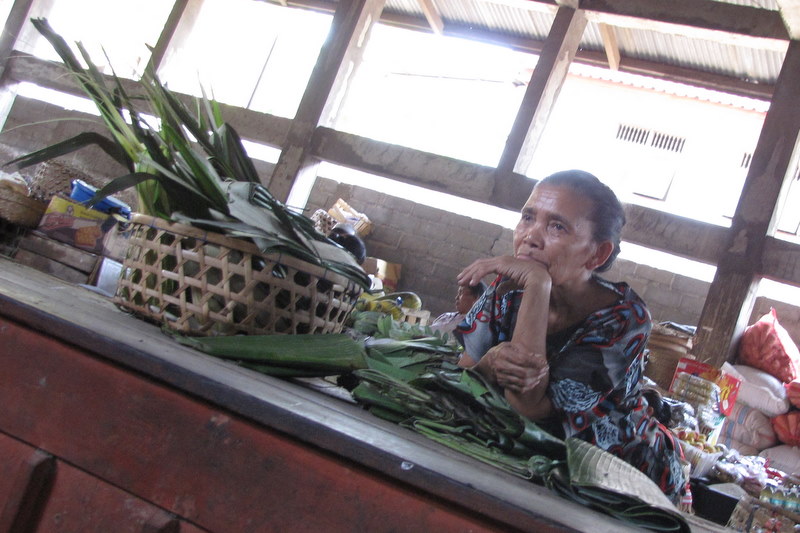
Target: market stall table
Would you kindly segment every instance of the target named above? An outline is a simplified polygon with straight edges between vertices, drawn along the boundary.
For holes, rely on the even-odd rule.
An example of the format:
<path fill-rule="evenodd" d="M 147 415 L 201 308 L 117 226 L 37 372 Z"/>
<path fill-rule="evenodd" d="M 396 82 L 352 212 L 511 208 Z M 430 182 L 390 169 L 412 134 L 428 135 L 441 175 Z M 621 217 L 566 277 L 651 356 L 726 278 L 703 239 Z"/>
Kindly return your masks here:
<path fill-rule="evenodd" d="M 500 471 L 369 414 L 333 389 L 328 394 L 317 385 L 271 378 L 180 346 L 155 326 L 128 315 L 103 296 L 0 257 L 0 513 L 0 531 L 27 530 L 232 532 L 285 530 L 298 531 L 633 531 L 618 521 L 560 498 L 544 488 Z M 717 531 L 723 527 L 690 516 L 693 531 Z"/>

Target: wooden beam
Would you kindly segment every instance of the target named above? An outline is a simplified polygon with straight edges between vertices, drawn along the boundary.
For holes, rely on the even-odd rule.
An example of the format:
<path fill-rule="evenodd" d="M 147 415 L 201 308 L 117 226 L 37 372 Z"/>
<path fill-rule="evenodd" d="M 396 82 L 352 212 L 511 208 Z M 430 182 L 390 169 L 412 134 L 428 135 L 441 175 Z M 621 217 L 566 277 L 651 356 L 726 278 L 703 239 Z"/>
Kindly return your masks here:
<path fill-rule="evenodd" d="M 695 69 L 622 56 L 620 60 L 620 71 L 657 77 L 662 79 L 730 93 L 741 96 L 768 99 L 772 92 L 772 84 L 745 81 L 735 77 L 706 72 Z M 476 27 L 464 28 L 451 25 L 444 30 L 444 35 L 506 46 L 516 50 L 536 54 L 542 53 L 543 41 L 526 37 L 504 34 Z M 627 12 L 622 9 L 626 5 L 615 5 L 616 13 L 587 12 L 587 18 L 591 20 L 605 19 L 620 26 L 645 28 L 652 23 L 640 18 L 643 6 L 634 1 L 629 7 L 633 8 L 633 12 Z M 481 0 L 487 3 L 538 12 L 555 13 L 557 8 L 556 0 Z M 422 18 L 404 14 L 383 12 L 381 22 L 388 25 L 421 31 L 431 31 L 429 24 Z M 776 12 L 747 6 L 735 6 L 736 16 L 754 20 L 757 27 L 776 27 Z M 789 34 L 778 25 L 769 38 L 756 40 L 756 44 L 784 52 Z M 594 51 L 580 50 L 573 61 L 603 67 L 609 66 L 607 56 Z M 332 11 L 336 4 L 320 0 L 297 0 L 289 5 L 322 11 Z M 733 30 L 730 26 L 713 27 L 714 20 L 706 17 L 704 24 L 713 26 L 703 32 L 702 38 L 718 37 Z M 666 18 L 669 13 L 660 8 L 648 13 L 652 16 L 661 16 L 664 20 L 657 25 L 663 30 L 674 31 L 674 17 Z M 694 2 L 687 6 L 688 20 L 695 11 Z M 707 5 L 707 1 L 698 3 L 697 9 Z"/>
<path fill-rule="evenodd" d="M 548 120 L 553 106 L 569 71 L 569 67 L 578 49 L 586 24 L 586 20 L 581 11 L 568 7 L 560 7 L 554 20 L 535 67 L 511 129 L 497 167 L 492 202 L 516 210 L 520 210 L 532 188 L 532 181 L 524 175 Z"/>
<path fill-rule="evenodd" d="M 764 277 L 772 280 L 797 286 L 800 286 L 800 245 L 773 237 L 768 237 L 765 242 L 764 251 L 760 274 Z"/>
<path fill-rule="evenodd" d="M 615 71 L 619 70 L 620 60 L 620 52 L 617 40 L 616 31 L 613 26 L 601 23 L 598 26 L 603 43 L 609 69 Z"/>
<path fill-rule="evenodd" d="M 789 39 L 789 35 L 778 11 L 764 9 L 712 0 L 662 0 L 652 1 L 630 0 L 580 0 L 580 6 L 590 21 L 618 26 L 678 35 L 730 44 L 782 51 Z"/>
<path fill-rule="evenodd" d="M 344 90 L 346 78 L 353 72 L 347 59 L 365 44 L 369 29 L 380 17 L 385 0 L 342 0 L 338 4 L 331 27 L 329 37 L 321 51 L 287 136 L 286 141 L 268 186 L 273 195 L 281 201 L 286 202 L 294 185 L 304 173 L 315 174 L 317 162 L 308 159 L 312 137 L 315 128 L 331 116 L 338 106 L 337 92 Z"/>
<path fill-rule="evenodd" d="M 151 61 L 157 71 L 161 64 L 183 17 L 187 10 L 190 0 L 175 0 L 171 11 L 163 28 L 158 40 L 151 53 Z M 193 13 L 199 11 L 199 4 L 194 0 Z"/>
<path fill-rule="evenodd" d="M 343 166 L 392 178 L 399 181 L 477 201 L 488 202 L 493 188 L 495 169 L 451 158 L 400 146 L 326 128 L 320 126 L 315 133 L 312 154 L 316 158 Z"/>
<path fill-rule="evenodd" d="M 672 33 L 730 43 L 745 44 L 755 47 L 782 50 L 790 37 L 779 11 L 710 0 L 579 0 L 578 7 L 586 13 L 588 20 L 617 26 Z M 487 3 L 540 12 L 552 12 L 563 0 L 480 0 Z M 323 0 L 290 0 L 289 5 L 331 11 L 336 3 Z M 381 20 L 394 18 L 394 14 L 385 13 Z M 794 2 L 799 0 L 779 0 L 779 2 Z M 416 18 L 406 16 L 407 20 Z"/>
<path fill-rule="evenodd" d="M 24 25 L 28 20 L 28 16 L 33 0 L 14 0 L 14 2 L 5 23 L 2 34 L 0 36 L 0 78 L 1 80 L 11 58 L 15 43 Z"/>
<path fill-rule="evenodd" d="M 771 99 L 774 87 L 772 84 L 747 81 L 734 77 L 705 72 L 700 70 L 622 56 L 620 60 L 619 71 L 628 73 L 656 78 L 666 81 L 686 84 L 701 88 L 728 93 L 734 95 L 765 100 Z M 580 51 L 574 62 L 601 67 L 607 67 L 607 60 L 605 54 L 601 52 L 591 51 Z"/>
<path fill-rule="evenodd" d="M 17 51 L 14 58 L 8 63 L 7 78 L 14 81 L 27 82 L 75 96 L 86 97 L 85 93 L 74 81 L 72 77 L 64 75 L 64 68 L 61 63 L 42 59 Z M 228 122 L 236 124 L 237 132 L 244 139 L 275 147 L 283 146 L 292 122 L 290 119 L 226 104 L 220 103 L 222 114 Z M 138 82 L 120 77 L 121 84 L 129 94 L 141 94 Z M 194 105 L 195 96 L 179 93 L 174 93 L 189 107 Z M 114 81 L 110 76 L 105 75 L 106 82 L 110 84 Z"/>
<path fill-rule="evenodd" d="M 438 9 L 435 4 L 434 0 L 417 0 L 418 3 L 430 27 L 435 34 L 442 35 L 444 28 L 444 23 Z"/>
<path fill-rule="evenodd" d="M 727 232 L 727 228 L 671 214 L 658 210 L 632 204 L 627 204 L 625 208 L 627 222 L 623 230 L 623 240 L 646 247 L 700 262 L 713 265 L 717 263 L 723 251 L 723 246 Z"/>
<path fill-rule="evenodd" d="M 781 15 L 791 39 L 800 39 L 800 0 L 777 0 Z"/>
<path fill-rule="evenodd" d="M 619 70 L 628 73 L 655 77 L 668 81 L 672 81 L 746 97 L 769 99 L 772 93 L 773 84 L 746 81 L 734 76 L 729 76 L 653 61 L 621 56 Z M 503 34 L 480 28 L 462 28 L 451 25 L 444 30 L 444 36 L 462 38 L 509 47 L 514 50 L 540 55 L 544 45 L 543 41 L 520 36 Z M 384 13 L 381 18 L 381 23 L 418 31 L 431 31 L 423 19 L 411 16 L 393 13 Z M 573 62 L 607 68 L 609 63 L 605 53 L 588 50 L 578 50 Z M 545 4 L 531 0 L 533 4 L 541 5 Z M 787 42 L 781 45 L 784 50 Z"/>
<path fill-rule="evenodd" d="M 699 359 L 718 367 L 724 362 L 734 358 L 738 340 L 751 315 L 762 268 L 767 239 L 784 183 L 793 173 L 798 137 L 800 133 L 800 108 L 796 104 L 800 96 L 800 41 L 791 41 L 783 64 L 770 108 L 766 116 L 728 236 L 699 321 L 694 352 Z"/>
<path fill-rule="evenodd" d="M 500 172 L 524 171 L 543 131 L 554 103 L 566 78 L 571 62 L 576 53 L 586 25 L 586 19 L 580 11 L 563 6 L 558 11 L 533 72 L 497 167 Z"/>

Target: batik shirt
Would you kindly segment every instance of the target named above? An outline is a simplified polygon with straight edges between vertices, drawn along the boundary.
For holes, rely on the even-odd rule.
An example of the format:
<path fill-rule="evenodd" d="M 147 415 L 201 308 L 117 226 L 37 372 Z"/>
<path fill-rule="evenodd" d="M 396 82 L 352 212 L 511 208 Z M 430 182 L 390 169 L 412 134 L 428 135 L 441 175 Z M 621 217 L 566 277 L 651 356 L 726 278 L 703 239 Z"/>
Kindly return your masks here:
<path fill-rule="evenodd" d="M 574 437 L 590 442 L 632 464 L 649 476 L 676 504 L 687 486 L 681 463 L 682 450 L 670 431 L 653 417 L 646 401 L 641 394 L 641 381 L 644 365 L 644 350 L 651 327 L 651 319 L 645 304 L 626 283 L 611 283 L 598 278 L 599 283 L 617 294 L 619 298 L 612 306 L 597 311 L 575 326 L 547 337 L 547 358 L 550 370 L 547 394 L 553 406 L 554 417 L 539 423 L 561 438 Z M 492 346 L 511 340 L 523 291 L 512 290 L 502 295 L 502 280 L 498 278 L 475 305 L 458 328 L 463 337 L 464 352 L 477 362 Z"/>

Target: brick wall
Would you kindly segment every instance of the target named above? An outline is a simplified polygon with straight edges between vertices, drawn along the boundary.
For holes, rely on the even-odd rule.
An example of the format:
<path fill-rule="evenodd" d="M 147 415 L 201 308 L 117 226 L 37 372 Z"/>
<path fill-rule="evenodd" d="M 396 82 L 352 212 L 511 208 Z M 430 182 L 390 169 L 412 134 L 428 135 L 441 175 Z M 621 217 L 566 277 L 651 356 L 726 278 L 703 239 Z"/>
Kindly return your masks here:
<path fill-rule="evenodd" d="M 365 240 L 368 255 L 403 265 L 398 289 L 414 291 L 422 297 L 424 305 L 433 315 L 452 310 L 457 287 L 456 277 L 462 268 L 477 259 L 511 252 L 511 231 L 500 226 L 452 213 L 360 187 L 339 183 L 326 179 L 318 179 L 308 201 L 309 214 L 318 208 L 328 209 L 338 198 L 342 198 L 355 209 L 367 215 L 373 224 L 371 232 Z"/>
<path fill-rule="evenodd" d="M 342 198 L 355 209 L 366 214 L 374 225 L 365 241 L 368 255 L 403 265 L 399 289 L 417 292 L 433 316 L 452 309 L 457 288 L 455 278 L 460 269 L 476 259 L 511 252 L 511 230 L 498 225 L 451 213 L 364 188 L 320 178 L 313 189 L 307 206 L 309 214 L 318 208 L 328 209 L 337 199 Z M 606 275 L 607 280 L 626 280 L 647 303 L 655 320 L 694 325 L 698 322 L 710 283 L 645 265 L 619 259 Z M 787 329 L 796 343 L 800 344 L 800 307 L 759 297 L 749 323 L 753 322 L 774 306 L 777 310 L 780 323 Z"/>
<path fill-rule="evenodd" d="M 393 196 L 323 178 L 318 180 L 309 198 L 307 215 L 321 207 L 326 209 L 341 197 L 356 209 L 367 214 L 374 224 L 372 232 L 366 240 L 369 255 L 403 265 L 400 289 L 417 291 L 433 316 L 452 309 L 456 288 L 455 278 L 460 269 L 476 259 L 511 252 L 511 231 L 501 226 L 458 215 Z M 627 280 L 647 302 L 655 319 L 693 325 L 697 323 L 708 288 L 708 283 L 641 264 L 619 260 L 607 275 L 610 280 Z M 68 119 L 85 118 L 81 113 L 68 111 L 20 97 L 16 101 L 4 128 L 14 130 L 14 135 L 5 135 L 0 150 L 3 160 L 65 139 L 87 129 L 87 122 Z M 114 177 L 125 170 L 96 148 L 85 148 L 62 159 L 94 175 Z M 800 344 L 800 307 L 759 297 L 751 318 L 750 324 L 774 306 L 777 310 L 779 319 L 796 341 Z M 256 160 L 260 175 L 270 175 L 272 165 Z M 37 166 L 22 171 L 25 176 L 32 176 Z M 58 121 L 47 120 L 55 117 L 66 119 Z"/>

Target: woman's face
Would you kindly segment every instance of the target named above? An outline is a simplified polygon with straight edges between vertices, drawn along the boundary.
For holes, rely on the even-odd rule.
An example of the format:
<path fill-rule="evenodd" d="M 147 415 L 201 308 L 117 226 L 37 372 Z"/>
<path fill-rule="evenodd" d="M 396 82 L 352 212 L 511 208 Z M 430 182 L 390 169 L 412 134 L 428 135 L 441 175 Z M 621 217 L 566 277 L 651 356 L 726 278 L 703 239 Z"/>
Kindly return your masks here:
<path fill-rule="evenodd" d="M 467 314 L 474 304 L 477 299 L 473 294 L 470 288 L 463 286 L 459 286 L 455 301 L 456 311 L 461 314 Z"/>
<path fill-rule="evenodd" d="M 515 229 L 513 243 L 516 258 L 541 262 L 547 269 L 555 286 L 575 281 L 588 280 L 594 269 L 606 260 L 602 257 L 608 247 L 595 242 L 593 238 L 593 224 L 589 218 L 593 206 L 590 200 L 570 187 L 553 185 L 538 185 L 533 191 L 522 210 L 520 220 Z"/>

